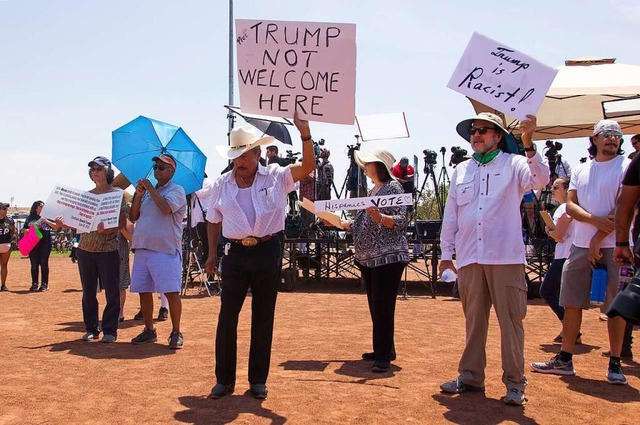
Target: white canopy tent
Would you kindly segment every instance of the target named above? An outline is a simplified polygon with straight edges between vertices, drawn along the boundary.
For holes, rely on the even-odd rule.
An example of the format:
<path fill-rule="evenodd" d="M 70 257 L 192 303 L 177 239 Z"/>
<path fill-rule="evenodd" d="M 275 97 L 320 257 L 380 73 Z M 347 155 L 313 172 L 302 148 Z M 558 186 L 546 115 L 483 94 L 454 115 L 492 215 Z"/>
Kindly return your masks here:
<path fill-rule="evenodd" d="M 625 134 L 640 133 L 640 112 L 637 107 L 637 100 L 640 95 L 640 66 L 616 64 L 614 58 L 604 58 L 586 57 L 567 61 L 564 66 L 558 68 L 558 73 L 545 98 L 537 114 L 538 128 L 534 136 L 536 140 L 587 137 L 591 135 L 595 123 L 604 118 L 616 119 L 620 124 Z M 476 112 L 487 111 L 498 112 L 491 108 L 470 99 Z M 516 119 L 506 116 L 506 122 L 510 128 L 515 129 L 518 123 Z M 613 102 L 622 99 L 633 99 L 629 103 L 621 102 Z"/>

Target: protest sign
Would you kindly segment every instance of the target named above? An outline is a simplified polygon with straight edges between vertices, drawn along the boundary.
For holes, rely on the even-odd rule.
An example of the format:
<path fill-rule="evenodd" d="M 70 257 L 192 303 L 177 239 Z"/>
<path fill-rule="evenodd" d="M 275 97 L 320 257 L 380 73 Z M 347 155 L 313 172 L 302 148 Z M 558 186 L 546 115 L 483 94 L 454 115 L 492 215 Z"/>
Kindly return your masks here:
<path fill-rule="evenodd" d="M 302 201 L 296 201 L 298 205 L 322 219 L 326 220 L 330 223 L 335 227 L 342 229 L 342 224 L 339 215 L 335 213 L 327 211 L 316 211 L 314 204 L 315 203 L 304 197 Z"/>
<path fill-rule="evenodd" d="M 315 211 L 355 210 L 364 209 L 371 207 L 376 207 L 380 208 L 398 206 L 407 206 L 412 205 L 413 199 L 411 194 L 404 193 L 391 195 L 366 197 L 343 199 L 314 201 Z"/>
<path fill-rule="evenodd" d="M 60 215 L 65 224 L 76 229 L 78 233 L 85 233 L 97 230 L 99 222 L 104 222 L 104 228 L 118 227 L 121 204 L 124 192 L 119 190 L 102 194 L 95 194 L 66 186 L 57 184 L 49 196 L 41 213 L 43 217 L 53 220 Z"/>
<path fill-rule="evenodd" d="M 461 58 L 447 86 L 454 90 L 510 116 L 525 120 L 527 114 L 535 115 L 539 108 L 555 77 L 557 70 L 547 66 L 527 55 L 478 33 L 474 33 Z"/>
<path fill-rule="evenodd" d="M 355 75 L 356 59 L 355 24 L 345 24 L 252 20 L 236 20 L 236 41 L 238 77 L 241 109 L 246 112 L 272 116 L 292 118 L 296 109 L 302 119 L 343 124 L 353 124 L 355 115 Z"/>
<path fill-rule="evenodd" d="M 377 114 L 371 115 L 360 115 L 356 116 L 356 122 L 361 138 L 363 142 L 375 140 L 390 139 L 409 138 L 409 132 L 405 114 L 402 112 L 400 113 Z"/>

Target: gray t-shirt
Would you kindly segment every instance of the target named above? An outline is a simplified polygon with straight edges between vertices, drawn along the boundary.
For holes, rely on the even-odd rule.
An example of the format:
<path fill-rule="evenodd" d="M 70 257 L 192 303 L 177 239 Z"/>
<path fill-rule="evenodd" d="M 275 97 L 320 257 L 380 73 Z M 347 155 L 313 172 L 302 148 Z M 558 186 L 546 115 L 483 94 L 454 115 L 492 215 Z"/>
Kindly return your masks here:
<path fill-rule="evenodd" d="M 168 214 L 162 213 L 147 191 L 142 197 L 140 209 L 140 216 L 135 225 L 132 242 L 132 249 L 146 249 L 173 255 L 181 249 L 182 231 L 182 223 L 186 210 L 186 198 L 184 188 L 170 181 L 162 187 L 156 188 L 159 193 L 170 205 L 172 213 Z"/>

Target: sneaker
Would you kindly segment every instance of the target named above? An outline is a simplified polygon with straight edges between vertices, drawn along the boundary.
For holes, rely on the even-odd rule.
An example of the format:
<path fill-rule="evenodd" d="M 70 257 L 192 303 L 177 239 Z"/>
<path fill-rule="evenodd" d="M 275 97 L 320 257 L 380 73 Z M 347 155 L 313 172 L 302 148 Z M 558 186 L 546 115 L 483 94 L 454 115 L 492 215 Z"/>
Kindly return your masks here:
<path fill-rule="evenodd" d="M 89 331 L 82 336 L 82 340 L 85 341 L 90 341 L 98 339 L 99 335 L 99 332 Z"/>
<path fill-rule="evenodd" d="M 607 380 L 609 384 L 616 385 L 627 385 L 627 381 L 626 378 L 622 372 L 621 366 L 618 364 L 610 365 L 608 371 L 607 376 Z"/>
<path fill-rule="evenodd" d="M 117 337 L 113 335 L 109 334 L 104 334 L 103 337 L 100 342 L 105 343 L 112 343 L 116 341 L 117 339 Z"/>
<path fill-rule="evenodd" d="M 608 321 L 608 317 L 605 313 L 601 313 L 599 316 L 599 320 L 602 321 Z"/>
<path fill-rule="evenodd" d="M 133 316 L 134 320 L 143 320 L 144 318 L 141 308 L 138 313 L 135 315 Z"/>
<path fill-rule="evenodd" d="M 534 371 L 542 373 L 561 375 L 575 375 L 575 370 L 573 366 L 572 361 L 566 362 L 562 361 L 559 354 L 546 362 L 535 362 L 530 365 Z"/>
<path fill-rule="evenodd" d="M 443 392 L 453 394 L 459 394 L 465 392 L 483 392 L 485 391 L 484 387 L 480 387 L 469 385 L 464 383 L 458 379 L 444 383 L 440 385 L 440 388 Z"/>
<path fill-rule="evenodd" d="M 38 284 L 36 283 L 32 283 L 30 288 L 29 290 L 30 292 L 34 292 L 38 291 Z"/>
<path fill-rule="evenodd" d="M 157 341 L 157 334 L 156 329 L 149 329 L 145 328 L 142 333 L 137 336 L 131 340 L 131 343 L 135 345 L 139 345 L 148 343 L 152 343 Z"/>
<path fill-rule="evenodd" d="M 6 285 L 1 285 L 0 288 L 0 292 L 4 292 L 9 290 L 8 289 Z"/>
<path fill-rule="evenodd" d="M 168 340 L 169 344 L 169 348 L 174 349 L 179 349 L 183 348 L 183 343 L 184 345 L 182 334 L 178 331 L 174 331 L 176 332 L 172 332 Z"/>
<path fill-rule="evenodd" d="M 526 404 L 526 400 L 525 396 L 524 391 L 516 388 L 509 388 L 506 395 L 503 399 L 503 402 L 508 405 L 519 406 Z"/>
<path fill-rule="evenodd" d="M 46 283 L 42 283 L 39 289 L 37 290 L 40 292 L 47 291 L 48 289 L 48 284 Z"/>
<path fill-rule="evenodd" d="M 168 309 L 165 307 L 160 307 L 157 318 L 158 321 L 166 321 L 168 318 Z"/>

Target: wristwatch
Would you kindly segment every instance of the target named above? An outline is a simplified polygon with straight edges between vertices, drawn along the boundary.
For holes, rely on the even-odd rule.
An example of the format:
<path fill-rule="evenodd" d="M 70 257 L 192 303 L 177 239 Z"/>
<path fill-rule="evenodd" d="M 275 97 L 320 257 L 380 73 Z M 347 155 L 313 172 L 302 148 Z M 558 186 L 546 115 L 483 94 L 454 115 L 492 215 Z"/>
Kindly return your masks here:
<path fill-rule="evenodd" d="M 535 143 L 530 147 L 525 147 L 524 150 L 526 152 L 535 152 L 537 151 L 537 147 Z"/>

